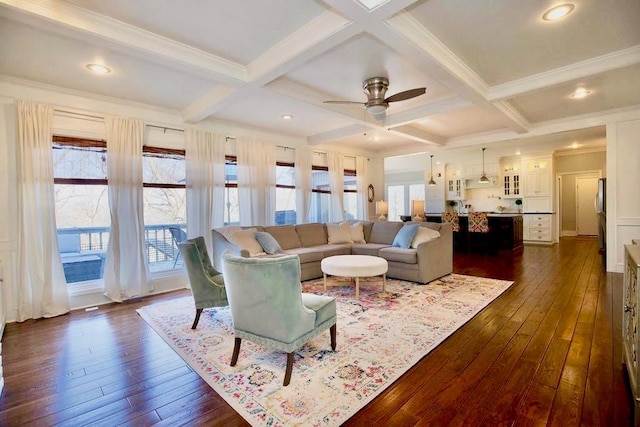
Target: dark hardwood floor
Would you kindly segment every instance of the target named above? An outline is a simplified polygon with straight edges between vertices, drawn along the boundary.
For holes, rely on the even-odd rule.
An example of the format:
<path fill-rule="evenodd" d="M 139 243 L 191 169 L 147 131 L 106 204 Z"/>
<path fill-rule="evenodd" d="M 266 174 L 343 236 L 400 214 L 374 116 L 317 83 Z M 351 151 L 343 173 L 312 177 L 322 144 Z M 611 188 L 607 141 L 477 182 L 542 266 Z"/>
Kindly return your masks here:
<path fill-rule="evenodd" d="M 495 255 L 454 254 L 455 273 L 514 280 L 516 284 L 444 342 L 350 420 L 345 425 L 490 425 L 632 426 L 632 404 L 621 355 L 621 275 L 605 273 L 595 239 L 566 238 L 553 247 L 526 246 L 520 253 Z M 2 342 L 2 362 L 6 384 L 0 400 L 0 426 L 90 425 L 246 425 L 245 421 L 175 354 L 136 313 L 134 309 L 188 293 L 181 291 L 122 304 L 105 306 L 90 312 L 81 310 L 56 318 L 7 325 Z"/>

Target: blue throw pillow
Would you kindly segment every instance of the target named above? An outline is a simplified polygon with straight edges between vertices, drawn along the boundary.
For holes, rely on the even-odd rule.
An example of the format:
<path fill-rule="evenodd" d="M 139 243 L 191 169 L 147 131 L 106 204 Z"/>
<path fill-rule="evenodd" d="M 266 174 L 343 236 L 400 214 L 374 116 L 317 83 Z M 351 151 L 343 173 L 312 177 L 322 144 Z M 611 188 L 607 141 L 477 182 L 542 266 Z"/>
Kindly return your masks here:
<path fill-rule="evenodd" d="M 255 238 L 263 249 L 267 254 L 271 254 L 282 253 L 282 249 L 277 241 L 272 235 L 267 232 L 255 232 Z"/>
<path fill-rule="evenodd" d="M 392 244 L 393 247 L 405 248 L 409 248 L 414 238 L 418 231 L 419 225 L 417 224 L 405 224 L 396 235 Z"/>

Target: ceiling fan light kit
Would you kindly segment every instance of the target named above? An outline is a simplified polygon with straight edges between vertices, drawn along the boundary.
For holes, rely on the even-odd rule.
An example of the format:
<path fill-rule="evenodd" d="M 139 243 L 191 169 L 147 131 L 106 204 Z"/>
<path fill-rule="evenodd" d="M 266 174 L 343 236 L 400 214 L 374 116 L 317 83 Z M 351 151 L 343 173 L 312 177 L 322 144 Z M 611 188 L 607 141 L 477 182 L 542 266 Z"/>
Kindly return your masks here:
<path fill-rule="evenodd" d="M 367 96 L 367 102 L 349 101 L 324 101 L 324 103 L 339 104 L 354 104 L 363 105 L 367 111 L 373 115 L 377 121 L 385 118 L 386 111 L 390 102 L 396 102 L 410 99 L 426 93 L 426 88 L 416 88 L 401 92 L 385 98 L 386 91 L 388 90 L 389 80 L 385 77 L 373 77 L 366 79 L 363 83 L 363 91 Z"/>

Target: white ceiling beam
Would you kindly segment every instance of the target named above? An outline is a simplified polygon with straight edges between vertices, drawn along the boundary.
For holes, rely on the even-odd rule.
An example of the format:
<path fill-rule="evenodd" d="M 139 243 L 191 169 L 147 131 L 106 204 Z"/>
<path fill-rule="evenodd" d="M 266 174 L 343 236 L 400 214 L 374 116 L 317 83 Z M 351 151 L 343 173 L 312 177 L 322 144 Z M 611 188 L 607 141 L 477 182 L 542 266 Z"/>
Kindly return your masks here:
<path fill-rule="evenodd" d="M 226 84 L 235 84 L 245 82 L 247 78 L 246 70 L 242 65 L 151 32 L 135 27 L 66 2 L 57 0 L 0 0 L 0 4 L 4 4 L 19 13 L 37 17 L 81 32 L 93 35 L 113 43 L 161 58 L 166 66 L 167 62 L 186 66 Z"/>
<path fill-rule="evenodd" d="M 426 144 L 433 145 L 443 145 L 447 143 L 447 138 L 423 130 L 412 126 L 406 125 L 386 129 L 390 132 L 396 135 L 401 136 L 408 139 Z"/>
<path fill-rule="evenodd" d="M 367 129 L 376 129 L 377 127 L 370 123 L 362 123 L 359 125 L 355 124 L 335 130 L 325 132 L 307 137 L 307 143 L 310 145 L 318 145 L 332 142 L 334 140 L 366 132 Z"/>
<path fill-rule="evenodd" d="M 575 63 L 495 86 L 488 89 L 488 99 L 494 102 L 516 97 L 538 90 L 564 83 L 599 74 L 640 63 L 640 45 L 625 49 Z"/>
<path fill-rule="evenodd" d="M 230 91 L 224 96 L 206 96 L 198 100 L 184 109 L 185 120 L 198 121 L 212 115 L 241 98 L 251 91 L 277 79 L 301 64 L 315 57 L 360 32 L 358 28 L 351 26 L 349 21 L 332 11 L 326 11 L 290 35 L 285 39 L 267 51 L 247 66 L 247 83 L 235 91 Z"/>
<path fill-rule="evenodd" d="M 392 114 L 388 114 L 388 118 L 389 122 L 392 127 L 408 124 L 418 120 L 422 120 L 433 115 L 442 114 L 453 111 L 473 105 L 473 103 L 458 96 L 453 96 L 440 100 L 436 101 L 407 110 Z"/>
<path fill-rule="evenodd" d="M 182 115 L 185 122 L 190 123 L 196 123 L 201 121 L 212 114 L 212 106 L 220 106 L 224 105 L 224 101 L 232 97 L 232 95 L 238 92 L 238 88 L 220 85 L 217 85 L 182 110 Z"/>

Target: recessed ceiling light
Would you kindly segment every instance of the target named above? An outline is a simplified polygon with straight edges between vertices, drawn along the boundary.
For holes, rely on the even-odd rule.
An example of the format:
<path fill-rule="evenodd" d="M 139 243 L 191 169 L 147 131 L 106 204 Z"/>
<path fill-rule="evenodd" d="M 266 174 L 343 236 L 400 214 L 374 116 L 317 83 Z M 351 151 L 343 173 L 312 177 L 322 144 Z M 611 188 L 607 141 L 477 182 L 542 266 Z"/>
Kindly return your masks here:
<path fill-rule="evenodd" d="M 93 64 L 87 64 L 86 67 L 88 69 L 92 72 L 96 74 L 107 74 L 111 72 L 111 69 L 103 65 L 99 64 L 95 64 L 91 63 Z"/>
<path fill-rule="evenodd" d="M 580 144 L 576 142 L 573 142 L 569 147 L 573 149 L 576 149 L 580 147 Z"/>
<path fill-rule="evenodd" d="M 515 154 L 517 155 L 521 155 L 521 151 L 518 150 L 518 152 L 517 150 Z"/>
<path fill-rule="evenodd" d="M 567 4 L 562 4 L 554 7 L 548 10 L 544 13 L 542 18 L 547 21 L 555 21 L 561 19 L 567 15 L 572 12 L 575 6 L 570 3 L 565 3 Z"/>
<path fill-rule="evenodd" d="M 282 119 L 286 120 L 290 120 L 294 117 L 291 115 L 288 114 L 280 116 L 282 117 Z"/>
<path fill-rule="evenodd" d="M 591 94 L 591 91 L 588 90 L 584 88 L 579 88 L 569 96 L 573 99 L 581 99 L 586 97 Z"/>

